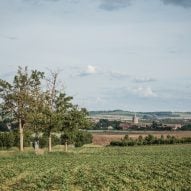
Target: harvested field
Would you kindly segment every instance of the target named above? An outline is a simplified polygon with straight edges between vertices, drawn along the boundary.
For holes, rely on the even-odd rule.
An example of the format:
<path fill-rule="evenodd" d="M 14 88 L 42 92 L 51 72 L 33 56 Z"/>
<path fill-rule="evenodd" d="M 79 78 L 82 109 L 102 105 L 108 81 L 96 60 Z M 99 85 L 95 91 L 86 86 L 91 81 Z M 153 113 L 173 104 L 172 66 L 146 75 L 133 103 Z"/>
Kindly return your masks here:
<path fill-rule="evenodd" d="M 118 135 L 104 134 L 93 134 L 93 144 L 98 145 L 106 145 L 110 144 L 111 141 L 116 140 L 120 140 L 125 136 L 123 135 Z"/>
<path fill-rule="evenodd" d="M 100 145 L 106 145 L 110 144 L 110 142 L 115 140 L 116 141 L 120 140 L 127 134 L 132 138 L 138 138 L 139 136 L 140 135 L 144 137 L 148 135 L 149 134 L 151 134 L 157 137 L 160 137 L 162 134 L 165 138 L 168 134 L 169 135 L 181 138 L 182 137 L 191 137 L 191 131 L 132 131 L 130 132 L 119 133 L 111 132 L 96 133 L 92 133 L 93 135 L 93 144 Z"/>

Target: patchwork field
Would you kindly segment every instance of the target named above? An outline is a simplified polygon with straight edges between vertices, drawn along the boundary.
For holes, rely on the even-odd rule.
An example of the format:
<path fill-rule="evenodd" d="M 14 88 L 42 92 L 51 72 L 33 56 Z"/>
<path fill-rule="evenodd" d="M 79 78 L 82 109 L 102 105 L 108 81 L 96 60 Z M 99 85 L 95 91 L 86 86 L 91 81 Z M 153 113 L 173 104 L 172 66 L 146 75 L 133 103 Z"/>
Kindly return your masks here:
<path fill-rule="evenodd" d="M 0 190 L 3 191 L 33 191 L 31 190 L 38 191 L 47 190 L 54 191 L 58 190 L 69 191 L 82 191 L 104 191 L 108 190 L 115 191 L 165 191 L 191 191 L 191 145 L 165 145 L 161 146 L 148 146 L 126 147 L 121 148 L 117 147 L 113 148 L 109 147 L 103 147 L 95 148 L 93 147 L 71 148 L 68 153 L 54 152 L 49 154 L 37 155 L 28 152 L 21 154 L 14 151 L 0 152 Z"/>

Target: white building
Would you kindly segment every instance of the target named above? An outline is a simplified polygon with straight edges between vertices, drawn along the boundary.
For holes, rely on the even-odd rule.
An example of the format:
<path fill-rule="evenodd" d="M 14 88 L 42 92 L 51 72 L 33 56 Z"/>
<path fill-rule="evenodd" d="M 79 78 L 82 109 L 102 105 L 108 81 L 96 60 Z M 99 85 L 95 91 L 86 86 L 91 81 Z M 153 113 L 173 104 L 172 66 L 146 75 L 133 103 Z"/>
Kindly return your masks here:
<path fill-rule="evenodd" d="M 138 124 L 138 116 L 137 118 L 136 113 L 132 118 L 132 123 L 134 124 Z"/>

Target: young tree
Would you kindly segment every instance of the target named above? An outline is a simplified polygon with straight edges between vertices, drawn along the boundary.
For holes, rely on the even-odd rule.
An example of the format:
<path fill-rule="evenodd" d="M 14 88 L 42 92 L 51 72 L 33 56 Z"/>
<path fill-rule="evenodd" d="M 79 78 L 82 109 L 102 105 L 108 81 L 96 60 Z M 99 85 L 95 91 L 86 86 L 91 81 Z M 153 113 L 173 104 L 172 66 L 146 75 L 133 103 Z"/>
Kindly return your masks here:
<path fill-rule="evenodd" d="M 25 126 L 27 122 L 28 112 L 30 111 L 31 107 L 31 98 L 33 97 L 31 87 L 35 86 L 38 82 L 39 84 L 41 79 L 42 75 L 37 75 L 35 78 L 35 74 L 39 73 L 36 71 L 32 71 L 30 75 L 26 66 L 23 70 L 23 68 L 19 66 L 17 73 L 14 77 L 14 79 L 12 83 L 2 80 L 0 80 L 0 91 L 1 91 L 0 95 L 3 102 L 2 104 L 3 106 L 3 111 L 5 115 L 8 114 L 12 116 L 12 118 L 18 121 L 19 126 L 20 142 L 20 151 L 23 151 L 23 131 Z"/>
<path fill-rule="evenodd" d="M 30 102 L 30 109 L 28 113 L 27 114 L 27 121 L 30 128 L 34 131 L 35 135 L 35 141 L 34 146 L 35 144 L 35 151 L 37 148 L 36 146 L 38 146 L 37 141 L 39 138 L 39 132 L 43 130 L 44 120 L 43 110 L 45 97 L 41 86 L 41 81 L 44 77 L 44 73 L 36 70 L 34 72 L 33 70 L 31 77 L 34 81 L 34 82 L 32 85 L 31 83 L 30 92 L 31 97 Z"/>
<path fill-rule="evenodd" d="M 72 142 L 76 144 L 76 140 L 79 144 L 80 139 L 76 139 L 81 137 L 88 136 L 88 134 L 82 133 L 79 132 L 80 129 L 87 129 L 91 124 L 90 120 L 88 118 L 88 113 L 86 109 L 85 108 L 79 109 L 78 106 L 74 106 L 64 113 L 62 122 L 61 127 L 62 137 L 65 137 L 65 145 L 67 148 L 67 143 L 70 142 Z M 69 139 L 67 141 L 67 135 L 70 135 Z M 73 138 L 73 141 L 69 140 L 72 138 Z M 80 135 L 82 136 L 79 136 Z"/>
<path fill-rule="evenodd" d="M 48 81 L 46 95 L 44 111 L 45 121 L 45 126 L 46 132 L 48 136 L 48 151 L 51 152 L 52 145 L 51 142 L 51 135 L 52 131 L 59 130 L 63 120 L 63 117 L 65 113 L 72 105 L 71 101 L 73 98 L 69 96 L 68 96 L 60 90 L 58 90 L 58 73 L 54 72 L 51 72 L 51 76 L 49 80 Z"/>

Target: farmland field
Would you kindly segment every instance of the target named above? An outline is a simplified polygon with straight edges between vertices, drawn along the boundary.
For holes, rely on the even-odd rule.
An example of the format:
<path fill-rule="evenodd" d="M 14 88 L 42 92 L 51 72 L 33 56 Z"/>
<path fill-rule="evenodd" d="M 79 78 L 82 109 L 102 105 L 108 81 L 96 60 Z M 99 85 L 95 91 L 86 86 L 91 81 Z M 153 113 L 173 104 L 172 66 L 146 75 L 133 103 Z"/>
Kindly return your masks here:
<path fill-rule="evenodd" d="M 49 153 L 51 154 L 37 155 L 29 152 L 20 154 L 14 151 L 0 151 L 0 191 L 15 190 L 13 191 L 32 190 L 51 190 L 69 190 L 73 191 L 87 190 L 104 191 L 108 190 L 115 191 L 119 190 L 120 191 L 134 191 L 138 190 L 143 191 L 149 191 L 153 190 L 160 191 L 191 191 L 191 145 L 164 145 L 162 146 L 148 146 L 126 147 L 121 148 L 117 147 L 101 147 L 97 148 L 91 147 L 74 148 L 70 149 L 68 153 L 55 152 Z"/>
<path fill-rule="evenodd" d="M 165 138 L 168 135 L 174 136 L 178 138 L 187 137 L 191 137 L 191 131 L 91 131 L 93 135 L 93 143 L 97 145 L 109 145 L 111 141 L 118 141 L 122 139 L 127 133 L 132 139 L 140 137 L 138 136 L 140 135 L 144 137 L 148 135 L 148 134 L 152 134 L 153 136 L 160 137 L 162 134 Z"/>

